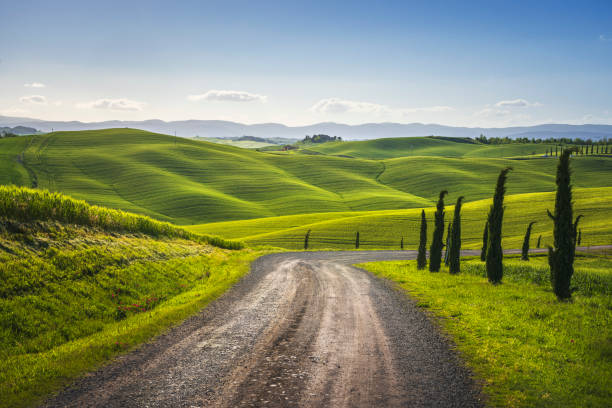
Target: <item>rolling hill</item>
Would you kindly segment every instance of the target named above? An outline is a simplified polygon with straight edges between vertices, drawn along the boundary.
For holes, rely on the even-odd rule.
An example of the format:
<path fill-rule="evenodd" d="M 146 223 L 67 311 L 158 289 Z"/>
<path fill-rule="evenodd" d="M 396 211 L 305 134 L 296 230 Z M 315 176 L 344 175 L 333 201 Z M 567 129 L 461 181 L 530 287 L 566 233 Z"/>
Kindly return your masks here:
<path fill-rule="evenodd" d="M 553 191 L 556 160 L 540 157 L 524 160 L 498 157 L 523 155 L 522 146 L 532 150 L 532 145 L 483 146 L 429 138 L 408 139 L 414 147 L 405 147 L 407 139 L 388 139 L 380 141 L 343 143 L 317 147 L 324 150 L 349 147 L 354 157 L 339 157 L 336 150 L 315 155 L 261 152 L 130 129 L 108 129 L 100 131 L 61 132 L 0 140 L 0 184 L 35 186 L 65 193 L 91 203 L 126 210 L 182 225 L 310 213 L 391 210 L 432 206 L 440 189 L 446 188 L 451 192 L 450 203 L 460 194 L 472 201 L 489 197 L 499 169 L 509 165 L 515 168 L 508 182 L 508 194 Z M 604 157 L 577 157 L 573 162 L 576 188 L 612 187 L 612 159 Z M 355 152 L 370 158 L 359 158 Z"/>
<path fill-rule="evenodd" d="M 355 232 L 360 231 L 360 249 L 398 249 L 403 236 L 405 249 L 416 249 L 418 244 L 421 209 L 395 210 L 308 214 L 206 224 L 187 227 L 192 232 L 219 235 L 227 238 L 240 239 L 251 245 L 271 245 L 291 249 L 303 249 L 304 237 L 307 231 L 311 231 L 309 249 L 354 249 Z M 536 221 L 532 234 L 532 248 L 536 245 L 538 236 L 542 236 L 541 247 L 552 244 L 552 223 L 546 214 L 546 209 L 554 209 L 554 193 L 529 193 L 506 196 L 503 232 L 503 244 L 508 248 L 520 248 L 527 225 L 530 221 Z M 612 187 L 601 188 L 575 189 L 574 194 L 575 213 L 585 216 L 580 222 L 582 233 L 582 245 L 603 245 L 612 243 Z M 464 204 L 462 211 L 462 245 L 464 249 L 477 249 L 481 247 L 483 229 L 492 199 L 485 199 Z M 435 207 L 425 208 L 431 232 Z M 446 221 L 452 219 L 453 201 L 447 199 Z"/>

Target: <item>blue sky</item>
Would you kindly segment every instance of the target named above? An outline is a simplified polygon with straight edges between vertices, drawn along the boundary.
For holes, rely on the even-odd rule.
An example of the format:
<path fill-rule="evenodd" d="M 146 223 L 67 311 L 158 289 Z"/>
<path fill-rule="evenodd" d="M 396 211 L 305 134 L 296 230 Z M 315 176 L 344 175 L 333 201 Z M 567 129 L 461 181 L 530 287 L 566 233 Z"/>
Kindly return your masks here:
<path fill-rule="evenodd" d="M 612 123 L 612 1 L 530 1 L 396 1 L 176 1 L 118 1 L 0 1 L 0 114 L 62 120 L 221 119 L 248 123 L 277 122 L 293 125 L 327 121 L 349 123 L 382 122 L 419 122 L 472 126 L 501 126 L 546 123 Z"/>

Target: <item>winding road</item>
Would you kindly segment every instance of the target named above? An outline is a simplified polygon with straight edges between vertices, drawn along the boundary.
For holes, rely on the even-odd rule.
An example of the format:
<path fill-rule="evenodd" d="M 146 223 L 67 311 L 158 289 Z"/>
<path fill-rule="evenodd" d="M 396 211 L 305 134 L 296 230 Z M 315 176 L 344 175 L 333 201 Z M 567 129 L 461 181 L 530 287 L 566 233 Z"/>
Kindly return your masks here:
<path fill-rule="evenodd" d="M 482 407 L 480 391 L 453 351 L 452 346 L 408 297 L 393 288 L 391 284 L 350 265 L 367 261 L 415 259 L 416 251 L 356 251 L 352 252 L 314 252 L 274 254 L 260 258 L 253 263 L 251 273 L 219 299 L 181 325 L 101 369 L 81 379 L 45 403 L 49 407 L 395 407 Z"/>

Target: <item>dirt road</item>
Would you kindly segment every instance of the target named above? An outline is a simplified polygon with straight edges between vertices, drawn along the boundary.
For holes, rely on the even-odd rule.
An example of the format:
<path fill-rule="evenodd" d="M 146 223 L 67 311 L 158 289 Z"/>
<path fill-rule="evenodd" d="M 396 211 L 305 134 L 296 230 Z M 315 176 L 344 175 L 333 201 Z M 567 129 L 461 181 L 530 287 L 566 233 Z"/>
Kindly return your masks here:
<path fill-rule="evenodd" d="M 48 402 L 45 406 L 104 407 L 400 407 L 481 407 L 479 391 L 447 342 L 433 325 L 406 296 L 390 287 L 388 283 L 350 265 L 358 262 L 415 258 L 415 251 L 360 251 L 356 252 L 318 252 L 275 254 L 260 258 L 253 264 L 252 272 L 220 299 L 180 326 L 104 368 L 80 380 Z"/>

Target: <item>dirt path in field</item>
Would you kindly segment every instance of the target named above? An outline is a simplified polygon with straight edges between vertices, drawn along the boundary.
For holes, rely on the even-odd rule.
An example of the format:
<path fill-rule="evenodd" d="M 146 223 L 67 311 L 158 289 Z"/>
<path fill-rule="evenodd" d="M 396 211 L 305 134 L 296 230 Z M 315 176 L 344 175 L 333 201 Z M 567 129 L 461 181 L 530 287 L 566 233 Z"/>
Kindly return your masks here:
<path fill-rule="evenodd" d="M 49 407 L 421 407 L 477 407 L 482 405 L 479 390 L 453 351 L 453 347 L 422 312 L 403 294 L 392 288 L 390 284 L 350 265 L 367 261 L 415 259 L 416 251 L 359 251 L 355 252 L 314 252 L 275 254 L 260 258 L 253 263 L 251 273 L 227 293 L 199 314 L 142 347 L 78 381 L 45 404 Z M 480 251 L 464 251 L 465 255 L 476 254 Z"/>

